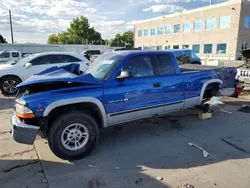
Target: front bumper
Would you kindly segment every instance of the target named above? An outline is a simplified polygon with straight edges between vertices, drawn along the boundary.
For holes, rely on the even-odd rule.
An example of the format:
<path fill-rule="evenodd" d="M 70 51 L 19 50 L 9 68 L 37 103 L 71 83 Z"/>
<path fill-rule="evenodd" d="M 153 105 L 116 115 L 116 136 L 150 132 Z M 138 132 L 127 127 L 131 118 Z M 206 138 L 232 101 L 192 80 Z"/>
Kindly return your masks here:
<path fill-rule="evenodd" d="M 33 144 L 35 139 L 38 134 L 39 130 L 40 127 L 32 125 L 25 124 L 18 121 L 16 117 L 16 115 L 13 115 L 11 119 L 12 127 L 12 136 L 15 141 L 19 143 L 27 144 L 31 145 Z"/>

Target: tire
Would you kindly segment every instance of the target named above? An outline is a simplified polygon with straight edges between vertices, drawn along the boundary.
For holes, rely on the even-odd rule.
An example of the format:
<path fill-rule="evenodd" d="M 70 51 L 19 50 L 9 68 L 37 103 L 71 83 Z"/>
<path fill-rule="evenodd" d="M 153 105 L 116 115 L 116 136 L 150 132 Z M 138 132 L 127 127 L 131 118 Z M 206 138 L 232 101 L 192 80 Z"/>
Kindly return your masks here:
<path fill-rule="evenodd" d="M 77 160 L 83 158 L 87 156 L 92 152 L 95 147 L 98 140 L 99 134 L 99 130 L 98 126 L 96 122 L 92 116 L 83 111 L 72 111 L 61 115 L 53 122 L 48 134 L 48 143 L 50 148 L 55 155 L 62 159 L 69 160 Z M 88 139 L 84 138 L 88 141 L 80 148 L 72 148 L 76 146 L 72 140 L 69 142 L 66 141 L 65 140 L 73 138 L 67 138 L 73 134 L 71 131 L 75 132 L 75 129 L 69 129 L 76 124 L 76 125 L 80 126 L 84 126 L 85 128 L 81 127 L 82 134 L 85 129 L 86 135 L 88 131 Z M 66 129 L 71 130 L 67 133 Z M 77 136 L 79 134 L 71 136 L 74 138 L 73 136 Z M 77 143 L 82 143 L 81 140 Z M 64 140 L 66 144 L 63 144 Z M 77 137 L 74 139 L 79 139 Z"/>
<path fill-rule="evenodd" d="M 8 76 L 4 77 L 2 80 L 1 78 L 0 84 L 0 88 L 2 92 L 3 95 L 14 95 L 16 94 L 18 90 L 17 89 L 13 90 L 13 86 L 14 87 L 20 83 L 21 83 L 21 81 L 18 77 L 12 76 Z M 12 85 L 11 86 L 11 88 L 6 88 L 7 85 L 6 84 Z"/>

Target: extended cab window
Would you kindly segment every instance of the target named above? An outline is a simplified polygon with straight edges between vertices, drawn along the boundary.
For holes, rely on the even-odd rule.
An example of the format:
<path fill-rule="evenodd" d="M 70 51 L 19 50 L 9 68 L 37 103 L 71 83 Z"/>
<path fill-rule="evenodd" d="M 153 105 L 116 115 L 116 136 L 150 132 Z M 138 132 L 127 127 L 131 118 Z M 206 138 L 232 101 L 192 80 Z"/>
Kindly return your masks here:
<path fill-rule="evenodd" d="M 125 63 L 123 66 L 122 70 L 131 72 L 132 76 L 135 77 L 140 77 L 153 76 L 154 74 L 154 69 L 152 63 L 151 57 L 146 55 L 141 55 L 143 56 L 139 56 L 133 57 L 126 62 Z"/>
<path fill-rule="evenodd" d="M 156 55 L 157 60 L 159 68 L 159 70 L 158 70 L 160 75 L 173 75 L 177 72 L 175 72 L 175 68 L 174 63 L 169 55 L 165 54 L 158 54 L 160 55 Z"/>
<path fill-rule="evenodd" d="M 2 53 L 0 56 L 2 58 L 9 58 L 10 56 L 10 54 L 8 53 Z"/>

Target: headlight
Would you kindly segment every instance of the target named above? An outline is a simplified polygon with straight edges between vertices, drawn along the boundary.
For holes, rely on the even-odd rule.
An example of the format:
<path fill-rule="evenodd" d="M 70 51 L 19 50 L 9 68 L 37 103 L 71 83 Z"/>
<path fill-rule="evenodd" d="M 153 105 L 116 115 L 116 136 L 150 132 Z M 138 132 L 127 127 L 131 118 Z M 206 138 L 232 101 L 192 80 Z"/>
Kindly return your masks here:
<path fill-rule="evenodd" d="M 35 116 L 35 115 L 32 110 L 25 106 L 18 104 L 17 103 L 15 107 L 16 111 L 16 115 L 21 118 L 34 118 Z"/>

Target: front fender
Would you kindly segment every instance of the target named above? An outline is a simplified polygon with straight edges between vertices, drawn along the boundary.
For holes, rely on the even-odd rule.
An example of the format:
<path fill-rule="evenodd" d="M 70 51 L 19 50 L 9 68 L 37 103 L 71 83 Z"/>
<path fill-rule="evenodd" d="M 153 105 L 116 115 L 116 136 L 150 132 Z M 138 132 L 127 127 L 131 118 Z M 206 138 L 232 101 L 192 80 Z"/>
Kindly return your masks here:
<path fill-rule="evenodd" d="M 108 126 L 107 125 L 107 117 L 105 109 L 103 105 L 100 100 L 97 99 L 93 97 L 77 97 L 79 98 L 74 98 L 59 100 L 52 103 L 47 106 L 43 114 L 44 117 L 48 116 L 51 111 L 56 108 L 61 106 L 73 104 L 80 103 L 88 102 L 89 103 L 93 103 L 98 106 L 99 109 L 101 113 L 104 127 Z"/>

